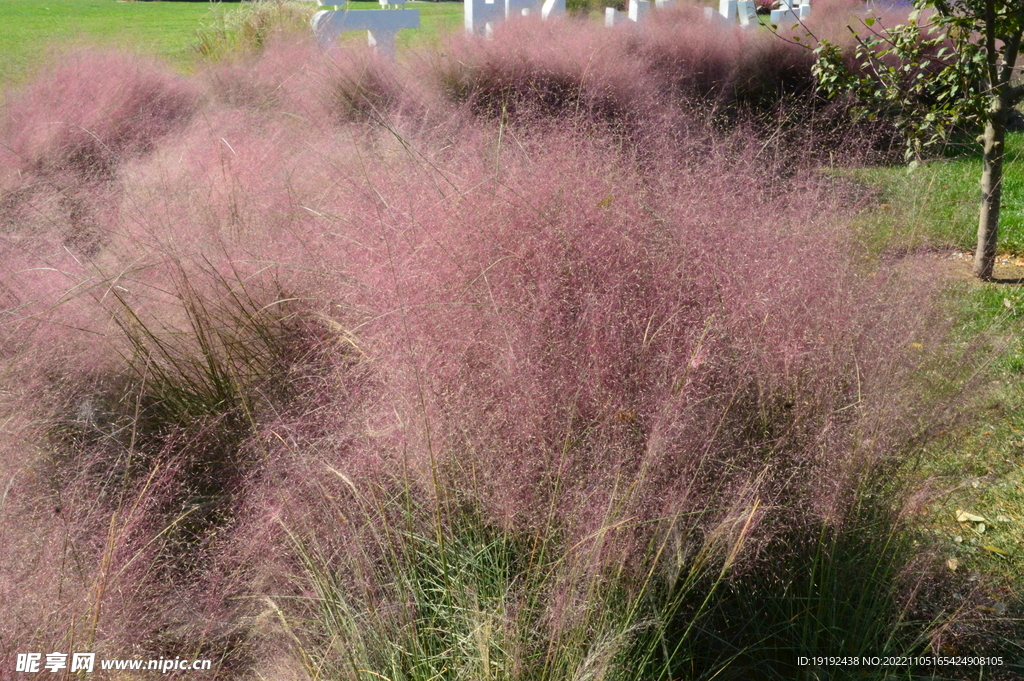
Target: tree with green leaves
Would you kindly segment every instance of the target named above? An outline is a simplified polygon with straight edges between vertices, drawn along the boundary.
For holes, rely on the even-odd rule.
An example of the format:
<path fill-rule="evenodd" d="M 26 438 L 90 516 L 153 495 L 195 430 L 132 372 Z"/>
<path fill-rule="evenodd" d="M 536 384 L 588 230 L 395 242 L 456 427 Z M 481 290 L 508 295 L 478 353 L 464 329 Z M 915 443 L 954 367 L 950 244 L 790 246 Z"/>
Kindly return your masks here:
<path fill-rule="evenodd" d="M 838 45 L 824 40 L 817 42 L 815 71 L 820 89 L 828 97 L 853 96 L 855 112 L 862 117 L 891 120 L 906 138 L 908 156 L 917 157 L 929 148 L 947 143 L 956 133 L 980 134 L 976 139 L 983 147 L 982 194 L 973 274 L 984 280 L 992 280 L 996 253 L 1006 132 L 1016 105 L 1024 99 L 1024 85 L 1015 78 L 1024 25 L 1024 0 L 918 0 L 906 23 L 887 28 L 867 14 L 858 30 L 851 28 L 856 42 L 846 55 Z"/>

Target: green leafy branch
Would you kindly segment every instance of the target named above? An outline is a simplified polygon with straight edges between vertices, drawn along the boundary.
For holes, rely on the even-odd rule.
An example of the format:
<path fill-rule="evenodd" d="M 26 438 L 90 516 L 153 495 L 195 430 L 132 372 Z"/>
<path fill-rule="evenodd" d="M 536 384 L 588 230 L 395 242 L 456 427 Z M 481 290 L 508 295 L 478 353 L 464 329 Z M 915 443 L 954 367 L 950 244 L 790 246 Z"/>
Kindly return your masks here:
<path fill-rule="evenodd" d="M 955 23 L 945 21 L 940 13 L 933 13 L 922 24 L 919 10 L 915 10 L 905 23 L 886 28 L 876 17 L 863 17 L 859 30 L 849 27 L 854 39 L 852 54 L 845 53 L 839 45 L 824 39 L 817 41 L 813 71 L 819 94 L 828 100 L 847 99 L 855 119 L 879 122 L 894 126 L 905 138 L 907 160 L 917 159 L 928 151 L 943 147 L 959 135 L 975 130 L 983 123 L 986 106 L 986 87 L 978 87 L 986 81 L 984 52 L 970 31 Z"/>

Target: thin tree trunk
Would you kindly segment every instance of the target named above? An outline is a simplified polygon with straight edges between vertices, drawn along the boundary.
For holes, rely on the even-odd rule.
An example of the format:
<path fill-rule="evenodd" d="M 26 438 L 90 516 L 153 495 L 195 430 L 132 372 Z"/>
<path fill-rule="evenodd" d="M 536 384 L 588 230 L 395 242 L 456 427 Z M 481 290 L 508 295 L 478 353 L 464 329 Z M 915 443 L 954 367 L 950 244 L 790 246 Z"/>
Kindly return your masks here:
<path fill-rule="evenodd" d="M 1001 198 L 1005 135 L 1009 111 L 1007 106 L 1001 101 L 997 101 L 990 112 L 984 135 L 983 170 L 981 185 L 982 193 L 977 242 L 974 264 L 974 275 L 983 280 L 992 280 L 996 252 Z"/>

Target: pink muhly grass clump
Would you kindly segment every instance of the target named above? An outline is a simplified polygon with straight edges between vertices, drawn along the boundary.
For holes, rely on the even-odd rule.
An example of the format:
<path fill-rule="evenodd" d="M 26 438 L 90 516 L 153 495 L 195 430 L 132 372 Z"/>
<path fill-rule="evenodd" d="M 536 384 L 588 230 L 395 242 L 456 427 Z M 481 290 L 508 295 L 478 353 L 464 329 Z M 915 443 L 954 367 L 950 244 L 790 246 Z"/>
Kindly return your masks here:
<path fill-rule="evenodd" d="M 611 32 L 593 22 L 569 21 L 553 23 L 525 20 L 504 22 L 487 42 L 469 37 L 456 37 L 434 69 L 443 90 L 454 101 L 467 101 L 475 110 L 493 115 L 513 114 L 520 110 L 559 116 L 582 115 L 620 124 L 651 124 L 673 108 L 691 116 L 744 108 L 758 112 L 777 108 L 779 97 L 799 98 L 813 91 L 811 50 L 766 32 L 745 30 L 704 19 L 701 7 L 686 5 L 658 11 L 642 32 L 622 28 Z"/>
<path fill-rule="evenodd" d="M 814 82 L 811 76 L 812 56 L 808 48 L 780 38 L 770 32 L 745 30 L 737 26 L 724 26 L 702 19 L 699 7 L 682 7 L 661 12 L 657 22 L 651 22 L 651 29 L 637 34 L 634 40 L 636 50 L 666 96 L 680 102 L 698 105 L 702 102 L 725 108 L 748 107 L 756 111 L 766 111 L 778 106 L 781 99 L 797 100 L 813 91 Z"/>
<path fill-rule="evenodd" d="M 216 657 L 226 664 L 244 654 L 233 617 L 237 609 L 222 599 L 237 593 L 237 578 L 217 574 L 216 566 L 227 561 L 228 540 L 220 538 L 244 507 L 245 491 L 258 479 L 265 452 L 252 426 L 286 417 L 290 405 L 324 369 L 312 368 L 320 359 L 317 330 L 282 310 L 279 297 L 254 278 L 225 291 L 226 280 L 199 262 L 160 271 L 152 265 L 67 295 L 62 304 L 35 310 L 40 322 L 36 332 L 9 337 L 8 370 L 26 387 L 0 407 L 26 421 L 22 442 L 34 455 L 4 458 L 0 470 L 6 480 L 23 480 L 5 496 L 5 511 L 21 522 L 0 525 L 5 544 L 20 549 L 4 556 L 0 574 L 51 602 L 51 608 L 24 598 L 1 623 L 6 639 L 53 649 L 67 639 L 96 641 L 94 651 L 112 654 L 143 645 L 149 653 Z M 74 336 L 90 329 L 69 326 L 78 312 L 107 323 L 102 343 L 83 343 Z M 28 352 L 39 341 L 53 346 Z"/>
<path fill-rule="evenodd" d="M 857 424 L 837 421 L 832 412 L 852 401 L 853 383 L 831 377 L 852 375 L 853 363 L 889 362 L 863 381 L 888 380 L 902 360 L 871 347 L 898 347 L 921 317 L 879 309 L 873 282 L 859 283 L 828 228 L 808 208 L 822 200 L 811 186 L 784 200 L 730 190 L 729 186 L 756 186 L 757 173 L 745 168 L 719 168 L 709 160 L 693 173 L 669 156 L 658 165 L 663 187 L 645 186 L 643 179 L 596 152 L 544 136 L 545 150 L 532 149 L 528 160 L 505 157 L 501 178 L 462 197 L 452 215 L 418 217 L 416 233 L 404 229 L 388 256 L 395 259 L 394 313 L 381 319 L 411 384 L 388 404 L 408 404 L 404 423 L 430 422 L 430 439 L 403 446 L 409 457 L 432 455 L 446 461 L 454 482 L 469 477 L 479 484 L 473 493 L 505 523 L 535 525 L 553 508 L 568 522 L 577 514 L 598 512 L 627 479 L 634 489 L 623 515 L 660 516 L 685 506 L 712 504 L 708 495 L 729 495 L 761 475 L 764 501 L 805 496 L 804 504 L 826 514 L 840 492 L 829 484 L 854 455 Z"/>
<path fill-rule="evenodd" d="M 468 103 L 474 111 L 494 116 L 512 114 L 525 109 L 525 113 L 568 116 L 581 115 L 624 125 L 647 117 L 659 108 L 654 90 L 649 85 L 641 57 L 630 50 L 626 37 L 619 32 L 609 32 L 593 22 L 575 20 L 544 22 L 525 20 L 504 22 L 489 41 L 465 36 L 454 37 L 444 56 L 433 66 L 442 91 L 454 101 Z"/>
<path fill-rule="evenodd" d="M 447 100 L 464 104 L 470 112 L 492 118 L 531 120 L 540 115 L 614 130 L 629 142 L 654 143 L 648 135 L 661 129 L 699 131 L 703 128 L 744 125 L 751 134 L 787 138 L 786 146 L 804 142 L 794 157 L 829 152 L 846 155 L 855 149 L 857 155 L 891 155 L 897 136 L 890 126 L 860 123 L 849 116 L 849 102 L 828 102 L 816 96 L 813 44 L 818 37 L 843 44 L 849 40 L 846 24 L 857 22 L 852 6 L 842 1 L 824 4 L 804 27 L 781 29 L 781 36 L 769 31 L 753 31 L 704 19 L 703 8 L 686 4 L 655 12 L 642 31 L 624 27 L 610 31 L 590 21 L 544 22 L 526 19 L 503 22 L 488 40 L 464 36 L 452 38 L 444 54 L 419 67 Z"/>
<path fill-rule="evenodd" d="M 305 89 L 309 84 L 306 75 L 317 62 L 318 49 L 304 40 L 290 39 L 286 36 L 276 36 L 261 54 L 214 63 L 205 68 L 201 77 L 207 86 L 211 98 L 232 109 L 269 111 L 279 109 L 291 111 L 300 100 L 307 99 Z M 303 107 L 293 113 L 306 114 Z"/>
<path fill-rule="evenodd" d="M 889 272 L 866 277 L 851 260 L 833 207 L 848 200 L 808 172 L 789 179 L 786 194 L 772 192 L 771 171 L 732 155 L 742 142 L 675 137 L 641 159 L 555 126 L 505 130 L 501 147 L 491 132 L 461 122 L 459 146 L 434 153 L 426 143 L 413 154 L 330 162 L 336 185 L 314 189 L 301 175 L 319 172 L 313 159 L 285 175 L 307 217 L 293 219 L 291 239 L 301 234 L 307 256 L 332 279 L 309 297 L 333 302 L 323 310 L 360 372 L 361 389 L 344 382 L 342 411 L 327 407 L 305 426 L 302 414 L 275 424 L 274 485 L 262 490 L 277 515 L 252 514 L 253 536 L 270 536 L 279 518 L 340 573 L 359 572 L 349 587 L 380 608 L 405 602 L 379 564 L 415 566 L 415 553 L 391 532 L 457 539 L 465 517 L 566 557 L 549 579 L 553 589 L 540 620 L 553 641 L 574 637 L 596 611 L 591 591 L 620 570 L 645 569 L 651 542 L 672 540 L 680 556 L 714 554 L 738 574 L 771 566 L 793 537 L 855 522 L 859 496 L 896 472 L 921 432 L 906 425 L 940 422 L 947 394 L 909 398 L 923 356 L 907 350 L 916 342 L 933 349 L 939 331 L 927 302 L 932 289 Z M 262 261 L 262 224 L 247 222 L 251 236 L 229 244 Z"/>
<path fill-rule="evenodd" d="M 861 363 L 861 383 L 903 380 L 901 342 L 921 317 L 878 307 L 875 281 L 859 281 L 822 209 L 831 200 L 812 179 L 789 182 L 784 196 L 739 187 L 771 188 L 770 173 L 732 160 L 734 146 L 676 137 L 668 154 L 651 154 L 640 164 L 554 128 L 515 134 L 515 145 L 496 152 L 493 138 L 480 128 L 462 127 L 459 147 L 434 152 L 426 142 L 412 154 L 353 155 L 347 143 L 326 140 L 312 150 L 284 127 L 266 136 L 244 121 L 235 128 L 198 126 L 129 173 L 126 187 L 139 220 L 118 242 L 126 260 L 138 242 L 177 252 L 216 252 L 243 269 L 271 267 L 311 300 L 333 301 L 321 308 L 344 332 L 342 343 L 373 362 L 380 399 L 363 406 L 376 437 L 344 452 L 333 467 L 354 477 L 407 470 L 416 489 L 444 505 L 451 485 L 499 525 L 535 531 L 553 511 L 583 536 L 602 520 L 619 480 L 635 480 L 627 512 L 656 517 L 744 489 L 760 476 L 763 499 L 796 498 L 825 517 L 841 504 L 843 471 L 854 449 L 856 423 L 829 415 L 853 401 L 846 378 Z M 177 224 L 197 230 L 188 238 L 168 241 Z M 197 202 L 185 188 L 196 182 L 207 188 Z M 142 192 L 151 181 L 167 182 L 159 192 Z M 161 170 L 170 161 L 184 164 L 180 173 Z M 891 364 L 871 373 L 873 357 Z M 222 190 L 224 163 L 232 169 Z"/>
<path fill-rule="evenodd" d="M 392 62 L 360 46 L 344 43 L 325 53 L 307 40 L 285 35 L 276 38 L 256 57 L 211 65 L 204 73 L 211 96 L 231 108 L 253 111 L 282 111 L 305 118 L 313 128 L 323 130 L 344 123 L 389 120 L 405 116 L 420 116 L 425 103 L 439 98 L 417 83 L 409 68 Z"/>
<path fill-rule="evenodd" d="M 3 140 L 0 149 L 0 225 L 7 233 L 23 235 L 11 248 L 31 249 L 30 240 L 59 238 L 72 254 L 97 254 L 109 230 L 116 228 L 119 193 L 116 177 L 122 163 L 153 150 L 161 138 L 182 127 L 199 107 L 199 90 L 187 81 L 138 56 L 94 51 L 77 51 L 62 55 L 50 73 L 9 96 L 0 130 Z"/>
<path fill-rule="evenodd" d="M 156 140 L 177 128 L 193 114 L 198 103 L 198 93 L 190 84 L 139 56 L 88 51 L 61 54 L 59 64 L 46 76 L 15 95 L 7 108 L 3 133 L 21 169 L 45 175 L 69 173 L 92 179 L 104 179 L 112 174 L 120 160 L 152 149 Z"/>

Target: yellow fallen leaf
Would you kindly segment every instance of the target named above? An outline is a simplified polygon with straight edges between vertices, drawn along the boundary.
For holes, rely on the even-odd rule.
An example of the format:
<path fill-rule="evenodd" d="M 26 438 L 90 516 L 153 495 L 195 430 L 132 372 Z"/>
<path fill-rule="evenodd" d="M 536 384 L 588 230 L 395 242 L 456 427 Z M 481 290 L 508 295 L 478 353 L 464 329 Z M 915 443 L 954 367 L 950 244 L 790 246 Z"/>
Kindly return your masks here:
<path fill-rule="evenodd" d="M 957 522 L 968 522 L 983 523 L 988 521 L 982 516 L 973 514 L 962 509 L 958 509 L 956 513 L 956 518 Z"/>
<path fill-rule="evenodd" d="M 946 561 L 947 567 L 952 571 L 956 571 L 959 565 L 959 562 L 957 558 L 951 558 Z"/>
<path fill-rule="evenodd" d="M 983 549 L 1001 556 L 1010 556 L 1009 552 L 1002 549 L 993 545 L 983 545 Z"/>
<path fill-rule="evenodd" d="M 913 342 L 914 343 L 910 343 L 910 347 L 916 348 L 919 349 L 924 347 L 921 343 Z"/>
<path fill-rule="evenodd" d="M 979 606 L 978 610 L 982 612 L 999 614 L 1000 615 L 1005 614 L 1008 608 L 1006 604 L 1002 602 L 998 602 L 993 606 Z"/>

